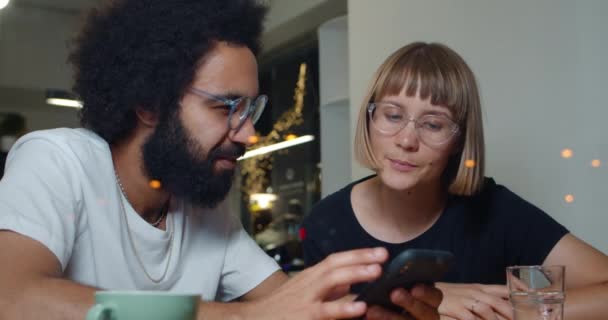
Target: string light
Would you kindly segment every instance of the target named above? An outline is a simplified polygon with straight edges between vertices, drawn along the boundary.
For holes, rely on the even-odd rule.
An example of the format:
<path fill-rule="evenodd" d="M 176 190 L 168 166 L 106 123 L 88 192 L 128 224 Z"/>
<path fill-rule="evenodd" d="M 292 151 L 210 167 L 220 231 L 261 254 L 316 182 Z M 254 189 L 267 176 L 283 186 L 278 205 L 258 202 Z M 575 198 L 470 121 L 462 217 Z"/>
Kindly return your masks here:
<path fill-rule="evenodd" d="M 259 141 L 259 137 L 257 135 L 253 135 L 248 138 L 248 142 L 253 145 L 254 144 L 258 143 Z"/>
<path fill-rule="evenodd" d="M 573 151 L 570 149 L 566 148 L 561 151 L 561 154 L 562 158 L 567 159 L 572 157 L 573 155 Z"/>
<path fill-rule="evenodd" d="M 160 189 L 162 185 L 160 181 L 158 180 L 152 180 L 149 182 L 149 186 L 153 189 Z"/>
<path fill-rule="evenodd" d="M 305 135 L 298 138 L 291 139 L 287 139 L 281 142 L 254 149 L 248 151 L 236 161 L 240 161 L 252 157 L 256 157 L 265 154 L 294 146 L 300 144 L 309 142 L 314 140 L 316 138 L 312 135 Z"/>
<path fill-rule="evenodd" d="M 595 159 L 591 161 L 591 166 L 595 168 L 599 168 L 601 165 L 601 161 L 599 159 Z"/>
<path fill-rule="evenodd" d="M 468 168 L 474 168 L 476 164 L 475 160 L 469 159 L 465 161 L 465 167 Z"/>
<path fill-rule="evenodd" d="M 574 196 L 572 194 L 568 194 L 564 196 L 564 200 L 568 203 L 572 203 L 574 200 Z"/>

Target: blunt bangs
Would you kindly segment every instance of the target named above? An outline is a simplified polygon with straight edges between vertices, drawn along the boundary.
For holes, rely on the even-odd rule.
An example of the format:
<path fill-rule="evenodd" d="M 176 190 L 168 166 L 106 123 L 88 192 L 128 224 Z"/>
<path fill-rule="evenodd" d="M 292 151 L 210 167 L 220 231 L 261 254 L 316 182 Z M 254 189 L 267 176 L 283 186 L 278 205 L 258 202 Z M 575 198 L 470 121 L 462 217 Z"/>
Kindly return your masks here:
<path fill-rule="evenodd" d="M 388 63 L 387 68 L 380 74 L 372 100 L 389 95 L 398 95 L 403 92 L 410 97 L 419 94 L 422 100 L 430 99 L 431 104 L 445 107 L 450 110 L 456 122 L 461 125 L 466 113 L 467 107 L 470 103 L 468 95 L 467 81 L 454 65 L 463 65 L 464 61 L 457 56 L 448 54 L 438 43 L 415 48 L 407 55 L 402 55 L 398 51 L 394 57 L 394 61 Z"/>

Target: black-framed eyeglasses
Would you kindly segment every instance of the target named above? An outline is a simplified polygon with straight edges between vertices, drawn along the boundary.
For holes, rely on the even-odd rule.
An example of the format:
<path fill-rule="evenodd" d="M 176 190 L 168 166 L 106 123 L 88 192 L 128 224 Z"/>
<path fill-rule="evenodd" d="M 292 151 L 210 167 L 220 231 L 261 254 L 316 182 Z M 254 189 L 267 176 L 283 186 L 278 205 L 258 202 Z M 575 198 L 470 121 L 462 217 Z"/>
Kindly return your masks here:
<path fill-rule="evenodd" d="M 232 130 L 238 130 L 249 117 L 254 125 L 259 119 L 267 103 L 268 99 L 267 95 L 260 95 L 257 97 L 241 97 L 234 99 L 230 99 L 216 95 L 200 89 L 192 87 L 188 89 L 194 94 L 202 97 L 206 97 L 222 103 L 230 107 L 228 118 L 228 127 Z M 236 113 L 237 117 L 233 117 Z"/>
<path fill-rule="evenodd" d="M 418 118 L 408 117 L 402 108 L 390 103 L 377 102 L 368 104 L 367 111 L 373 127 L 383 134 L 392 136 L 396 134 L 406 127 L 409 122 L 414 122 L 416 135 L 424 143 L 431 146 L 438 146 L 448 142 L 459 132 L 459 126 L 449 118 L 443 115 L 427 114 Z"/>

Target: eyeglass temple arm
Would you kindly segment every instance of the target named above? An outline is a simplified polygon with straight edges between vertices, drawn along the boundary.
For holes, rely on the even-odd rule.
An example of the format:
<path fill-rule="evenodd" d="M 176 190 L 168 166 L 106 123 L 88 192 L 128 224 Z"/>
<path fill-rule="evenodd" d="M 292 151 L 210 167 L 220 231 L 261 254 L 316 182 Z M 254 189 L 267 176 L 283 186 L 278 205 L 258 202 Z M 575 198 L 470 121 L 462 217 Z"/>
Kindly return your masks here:
<path fill-rule="evenodd" d="M 239 99 L 229 99 L 224 97 L 218 96 L 208 92 L 192 87 L 189 89 L 196 93 L 204 95 L 208 97 L 222 102 L 228 105 L 232 106 Z"/>

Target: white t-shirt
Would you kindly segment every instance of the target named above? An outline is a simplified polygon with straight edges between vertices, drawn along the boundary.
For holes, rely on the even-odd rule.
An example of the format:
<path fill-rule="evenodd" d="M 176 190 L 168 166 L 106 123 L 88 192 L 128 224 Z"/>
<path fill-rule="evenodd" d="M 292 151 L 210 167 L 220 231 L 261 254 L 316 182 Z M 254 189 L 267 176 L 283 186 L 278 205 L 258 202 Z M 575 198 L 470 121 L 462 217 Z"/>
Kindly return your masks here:
<path fill-rule="evenodd" d="M 143 220 L 125 199 L 117 185 L 109 145 L 100 137 L 87 129 L 67 129 L 63 128 L 30 133 L 22 138 L 12 147 L 7 160 L 5 175 L 0 182 L 0 229 L 11 230 L 39 241 L 55 254 L 62 266 L 65 277 L 80 283 L 104 289 L 123 290 L 161 290 L 200 294 L 204 300 L 230 301 L 246 293 L 279 269 L 274 260 L 267 256 L 246 233 L 224 203 L 213 209 L 201 209 L 179 199 L 173 199 L 170 204 L 166 231 L 155 228 Z M 166 277 L 159 283 L 155 283 L 146 276 L 143 268 L 154 278 L 160 278 L 168 264 Z"/>

